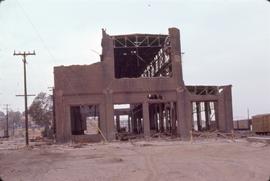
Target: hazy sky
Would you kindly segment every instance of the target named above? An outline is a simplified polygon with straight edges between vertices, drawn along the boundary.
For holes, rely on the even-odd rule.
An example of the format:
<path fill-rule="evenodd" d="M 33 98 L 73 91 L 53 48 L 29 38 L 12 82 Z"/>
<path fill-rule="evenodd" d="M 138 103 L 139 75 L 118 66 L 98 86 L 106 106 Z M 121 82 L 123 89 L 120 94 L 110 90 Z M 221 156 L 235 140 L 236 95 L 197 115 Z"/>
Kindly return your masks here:
<path fill-rule="evenodd" d="M 184 79 L 186 84 L 216 85 L 233 84 L 233 106 L 235 118 L 246 118 L 248 107 L 251 115 L 270 112 L 270 3 L 265 0 L 121 0 L 48 0 L 44 1 L 38 0 L 5 0 L 0 6 L 0 104 L 10 104 L 13 109 L 22 111 L 24 105 L 23 98 L 14 96 L 23 93 L 23 65 L 20 57 L 13 57 L 13 51 L 35 50 L 38 55 L 28 57 L 27 71 L 28 79 L 28 93 L 37 94 L 41 91 L 48 91 L 48 87 L 53 86 L 53 66 L 60 65 L 83 64 L 89 64 L 99 61 L 99 57 L 93 50 L 100 52 L 101 28 L 105 28 L 109 34 L 150 33 L 159 33 L 166 34 L 169 27 L 178 27 L 181 32 L 181 41 L 183 54 L 183 63 Z M 30 104 L 33 98 L 29 98 Z"/>

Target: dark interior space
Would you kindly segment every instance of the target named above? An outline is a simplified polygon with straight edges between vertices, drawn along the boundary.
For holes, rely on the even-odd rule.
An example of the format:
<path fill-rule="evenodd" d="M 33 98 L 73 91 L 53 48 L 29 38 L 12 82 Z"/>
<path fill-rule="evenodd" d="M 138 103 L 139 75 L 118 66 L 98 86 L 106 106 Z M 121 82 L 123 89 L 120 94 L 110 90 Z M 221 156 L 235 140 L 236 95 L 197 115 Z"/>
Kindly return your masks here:
<path fill-rule="evenodd" d="M 168 76 L 172 76 L 167 72 L 171 72 L 170 59 L 168 55 L 168 49 L 169 45 L 165 42 L 168 42 L 168 35 L 147 35 L 135 34 L 133 35 L 129 35 L 113 36 L 114 42 L 114 49 L 115 71 L 115 78 L 128 78 L 147 77 Z"/>
<path fill-rule="evenodd" d="M 70 109 L 71 127 L 72 135 L 77 135 L 92 134 L 96 134 L 98 133 L 97 129 L 99 126 L 99 106 L 97 105 L 82 105 L 80 106 L 71 106 Z"/>

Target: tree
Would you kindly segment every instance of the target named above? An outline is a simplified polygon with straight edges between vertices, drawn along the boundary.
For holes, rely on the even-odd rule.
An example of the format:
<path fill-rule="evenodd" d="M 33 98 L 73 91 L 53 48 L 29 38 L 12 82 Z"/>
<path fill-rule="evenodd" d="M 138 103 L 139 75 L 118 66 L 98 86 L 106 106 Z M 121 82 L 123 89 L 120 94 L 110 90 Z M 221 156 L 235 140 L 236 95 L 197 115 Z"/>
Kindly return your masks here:
<path fill-rule="evenodd" d="M 4 130 L 5 128 L 5 122 L 6 120 L 4 112 L 0 111 L 0 130 Z"/>
<path fill-rule="evenodd" d="M 53 103 L 52 96 L 47 94 L 43 92 L 40 92 L 34 99 L 29 109 L 29 114 L 32 118 L 33 122 L 42 127 L 44 127 L 43 136 L 47 137 L 52 135 L 52 130 L 53 112 Z"/>
<path fill-rule="evenodd" d="M 12 128 L 13 126 L 17 128 L 17 127 L 21 127 L 22 123 L 22 116 L 21 112 L 17 111 L 10 110 L 8 114 L 9 114 L 9 125 L 10 123 L 9 127 L 11 126 Z"/>
<path fill-rule="evenodd" d="M 4 120 L 5 118 L 5 113 L 1 111 L 0 112 L 0 121 Z"/>

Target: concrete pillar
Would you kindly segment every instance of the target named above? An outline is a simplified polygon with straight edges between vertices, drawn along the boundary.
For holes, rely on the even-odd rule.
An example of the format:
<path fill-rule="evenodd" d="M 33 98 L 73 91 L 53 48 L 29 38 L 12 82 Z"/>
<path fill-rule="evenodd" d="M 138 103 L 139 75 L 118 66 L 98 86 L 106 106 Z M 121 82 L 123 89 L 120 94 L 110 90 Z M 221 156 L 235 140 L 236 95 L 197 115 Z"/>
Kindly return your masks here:
<path fill-rule="evenodd" d="M 135 117 L 133 112 L 131 112 L 131 124 L 132 130 L 131 128 L 133 134 L 134 132 L 135 134 Z"/>
<path fill-rule="evenodd" d="M 218 111 L 218 102 L 215 101 L 214 104 L 214 108 L 215 114 L 214 112 L 215 116 L 216 128 L 219 129 L 219 123 L 218 116 L 219 118 Z"/>
<path fill-rule="evenodd" d="M 210 107 L 210 102 L 204 102 L 205 112 L 206 127 L 207 130 L 211 129 L 210 128 L 210 119 L 211 114 L 210 110 L 211 112 Z"/>
<path fill-rule="evenodd" d="M 153 104 L 149 104 L 149 114 L 150 124 L 150 128 L 151 130 L 155 129 L 154 118 L 154 111 Z"/>
<path fill-rule="evenodd" d="M 164 132 L 164 114 L 163 109 L 164 107 L 162 103 L 160 103 L 159 106 L 159 115 L 160 121 L 159 119 L 160 127 L 160 131 L 163 132 Z"/>
<path fill-rule="evenodd" d="M 128 132 L 131 132 L 131 117 L 129 113 L 128 118 Z"/>
<path fill-rule="evenodd" d="M 232 104 L 231 87 L 231 85 L 227 86 L 224 86 L 223 90 L 220 94 L 218 98 L 218 113 L 219 129 L 222 131 L 226 132 L 230 132 L 233 128 L 233 119 Z"/>
<path fill-rule="evenodd" d="M 137 120 L 136 113 L 134 113 L 133 116 L 133 124 L 134 124 L 133 128 L 133 132 L 136 133 L 137 133 Z"/>
<path fill-rule="evenodd" d="M 146 137 L 150 137 L 150 128 L 149 113 L 149 104 L 146 102 L 144 102 L 143 105 L 143 122 L 144 136 Z"/>
<path fill-rule="evenodd" d="M 174 106 L 174 102 L 171 102 L 170 105 L 170 117 L 172 128 L 172 135 L 176 135 L 177 134 L 176 125 L 175 111 L 176 111 Z"/>
<path fill-rule="evenodd" d="M 114 116 L 114 111 L 112 97 L 112 93 L 109 89 L 105 94 L 105 115 L 107 131 L 107 140 L 110 141 L 114 140 L 115 138 L 115 133 Z"/>
<path fill-rule="evenodd" d="M 169 131 L 170 133 L 170 126 L 171 128 L 169 118 L 170 117 L 168 107 L 165 107 L 165 119 L 166 131 Z"/>
<path fill-rule="evenodd" d="M 68 123 L 69 124 L 71 125 L 70 112 L 66 113 L 63 100 L 63 91 L 57 90 L 59 91 L 55 91 L 55 109 L 56 129 L 56 138 L 57 142 L 66 142 L 70 140 L 68 138 L 70 134 L 71 136 L 71 129 L 66 129 Z"/>
<path fill-rule="evenodd" d="M 177 84 L 178 85 L 184 86 L 183 76 L 182 71 L 182 67 L 181 52 L 180 37 L 180 33 L 179 29 L 175 28 L 169 28 L 169 32 L 171 48 L 172 69 L 172 71 L 173 77 Z"/>
<path fill-rule="evenodd" d="M 232 87 L 230 84 L 228 87 L 227 85 L 224 91 L 224 104 L 225 110 L 226 126 L 226 132 L 231 132 L 232 129 L 233 131 L 233 115 L 232 100 L 232 96 L 231 87 Z"/>
<path fill-rule="evenodd" d="M 187 94 L 185 90 L 180 88 L 178 89 L 177 90 L 177 110 L 178 132 L 177 132 L 180 136 L 182 140 L 189 140 L 190 136 L 190 132 L 192 128 L 192 105 Z"/>
<path fill-rule="evenodd" d="M 102 70 L 104 81 L 101 83 L 103 83 L 103 87 L 105 87 L 104 91 L 103 89 L 104 97 L 105 101 L 104 101 L 106 130 L 106 136 L 109 142 L 110 141 L 114 139 L 115 139 L 114 118 L 114 113 L 112 97 L 111 82 L 115 79 L 114 58 L 114 54 L 113 39 L 104 31 L 106 30 L 102 30 L 102 39 L 101 46 L 102 44 L 102 49 L 101 62 L 102 60 L 104 65 Z"/>
<path fill-rule="evenodd" d="M 71 126 L 71 112 L 70 105 L 65 104 L 65 102 L 63 99 L 63 103 L 64 107 L 63 105 L 64 109 L 63 107 L 63 113 L 65 116 L 66 120 L 63 120 L 64 137 L 63 138 L 64 142 L 70 141 L 72 139 Z"/>
<path fill-rule="evenodd" d="M 189 133 L 192 129 L 192 125 L 193 117 L 192 118 L 193 114 L 192 116 L 193 110 L 192 103 L 189 98 L 189 97 L 188 95 L 185 99 L 185 106 L 186 104 L 185 111 L 186 109 L 185 113 L 186 111 L 187 126 L 188 131 Z M 190 138 L 190 133 L 189 136 Z"/>
<path fill-rule="evenodd" d="M 157 133 L 159 128 L 158 127 L 158 107 L 157 106 L 159 105 L 155 104 L 154 105 L 154 119 L 155 129 Z"/>
<path fill-rule="evenodd" d="M 226 129 L 226 121 L 225 114 L 224 110 L 225 112 L 224 101 L 224 97 L 223 93 L 221 93 L 218 98 L 218 121 L 219 129 L 220 131 L 224 131 L 225 133 Z"/>
<path fill-rule="evenodd" d="M 99 112 L 100 116 L 99 121 L 99 127 L 105 137 L 107 138 L 107 130 L 106 115 L 106 108 L 105 99 L 104 101 L 99 107 Z"/>
<path fill-rule="evenodd" d="M 202 131 L 201 116 L 201 109 L 200 102 L 196 102 L 196 109 L 197 121 L 198 131 Z"/>
<path fill-rule="evenodd" d="M 141 119 L 143 118 L 139 117 L 138 116 L 137 123 L 137 129 L 139 134 L 142 133 L 142 124 Z"/>
<path fill-rule="evenodd" d="M 120 130 L 120 117 L 117 113 L 116 118 L 116 129 L 118 133 Z"/>
<path fill-rule="evenodd" d="M 105 87 L 109 87 L 107 86 L 110 85 L 113 78 L 114 79 L 115 78 L 115 74 L 114 59 L 114 54 L 113 39 L 104 31 L 106 30 L 102 30 L 102 40 L 101 44 L 102 46 L 102 50 L 101 61 L 103 61 L 105 65 L 104 67 L 103 65 L 104 71 L 103 69 L 104 79 L 107 82 L 104 82 Z"/>

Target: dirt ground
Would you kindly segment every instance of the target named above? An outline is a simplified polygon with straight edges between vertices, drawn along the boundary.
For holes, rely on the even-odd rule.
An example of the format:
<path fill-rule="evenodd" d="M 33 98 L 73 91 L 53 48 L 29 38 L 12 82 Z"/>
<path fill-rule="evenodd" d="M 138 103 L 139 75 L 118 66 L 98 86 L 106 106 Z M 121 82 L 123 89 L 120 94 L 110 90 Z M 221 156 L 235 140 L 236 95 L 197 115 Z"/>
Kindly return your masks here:
<path fill-rule="evenodd" d="M 132 142 L 120 142 L 88 144 L 79 144 L 49 145 L 42 143 L 30 143 L 35 145 L 28 148 L 23 147 L 23 140 L 0 141 L 0 176 L 4 181 L 21 180 L 23 181 L 28 180 L 43 181 L 52 180 L 56 181 L 60 180 L 73 181 L 85 180 L 96 181 L 117 181 L 121 180 L 126 181 L 153 181 L 164 180 L 169 181 L 182 180 L 221 181 L 225 180 L 229 181 L 240 180 L 268 181 L 270 174 L 270 146 L 263 143 L 252 143 L 248 142 L 244 139 L 240 139 L 235 141 L 224 139 L 210 139 L 191 142 L 185 142 L 177 140 L 173 141 L 168 141 L 156 139 L 150 141 L 140 140 Z"/>

